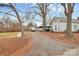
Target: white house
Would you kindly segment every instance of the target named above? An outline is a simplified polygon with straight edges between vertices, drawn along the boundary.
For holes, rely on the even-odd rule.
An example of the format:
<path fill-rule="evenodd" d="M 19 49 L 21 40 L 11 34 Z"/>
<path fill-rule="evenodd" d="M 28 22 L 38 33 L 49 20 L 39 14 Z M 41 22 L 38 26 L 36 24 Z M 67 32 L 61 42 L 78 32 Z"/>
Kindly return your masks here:
<path fill-rule="evenodd" d="M 54 17 L 52 21 L 52 30 L 56 32 L 64 32 L 66 30 L 67 24 L 67 19 L 62 17 Z M 78 31 L 79 29 L 79 20 L 77 19 L 72 19 L 72 32 Z"/>

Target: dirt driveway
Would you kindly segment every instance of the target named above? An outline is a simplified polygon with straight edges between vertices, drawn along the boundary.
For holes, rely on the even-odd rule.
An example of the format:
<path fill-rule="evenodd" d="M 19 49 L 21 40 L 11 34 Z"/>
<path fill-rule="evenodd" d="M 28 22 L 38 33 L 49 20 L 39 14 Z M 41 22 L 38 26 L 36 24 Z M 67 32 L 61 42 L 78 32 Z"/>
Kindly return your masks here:
<path fill-rule="evenodd" d="M 61 55 L 68 49 L 76 47 L 75 46 L 67 44 L 60 42 L 57 41 L 43 35 L 38 32 L 33 32 L 32 35 L 32 50 L 33 54 L 31 55 L 35 56 L 33 55 L 38 56 L 48 56 L 57 55 Z"/>

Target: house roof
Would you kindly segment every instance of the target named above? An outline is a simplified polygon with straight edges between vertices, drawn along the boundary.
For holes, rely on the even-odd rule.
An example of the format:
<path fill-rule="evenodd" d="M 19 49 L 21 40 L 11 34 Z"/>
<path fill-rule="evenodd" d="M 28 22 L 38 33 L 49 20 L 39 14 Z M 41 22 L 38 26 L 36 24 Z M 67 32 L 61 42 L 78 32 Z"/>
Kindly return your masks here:
<path fill-rule="evenodd" d="M 54 22 L 67 22 L 67 18 L 61 17 L 55 17 L 51 20 Z M 75 23 L 79 23 L 79 20 L 75 19 L 72 19 L 72 22 Z"/>

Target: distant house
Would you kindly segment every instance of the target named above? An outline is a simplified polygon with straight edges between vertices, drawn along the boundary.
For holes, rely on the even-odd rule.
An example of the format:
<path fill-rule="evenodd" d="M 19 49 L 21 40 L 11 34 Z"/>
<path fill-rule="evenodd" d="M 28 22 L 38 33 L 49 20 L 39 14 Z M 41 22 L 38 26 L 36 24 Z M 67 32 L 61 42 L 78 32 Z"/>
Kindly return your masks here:
<path fill-rule="evenodd" d="M 32 26 L 31 27 L 31 31 L 35 32 L 36 31 L 36 27 Z"/>
<path fill-rule="evenodd" d="M 43 26 L 38 26 L 36 30 L 37 31 L 43 31 Z"/>
<path fill-rule="evenodd" d="M 52 21 L 52 30 L 56 32 L 64 32 L 66 30 L 67 24 L 67 19 L 62 17 L 54 17 Z M 72 19 L 72 32 L 75 32 L 79 30 L 79 20 L 77 19 Z"/>
<path fill-rule="evenodd" d="M 43 31 L 43 26 L 39 26 L 37 30 L 39 31 Z M 50 31 L 50 26 L 46 26 L 46 30 L 45 28 L 46 31 Z"/>

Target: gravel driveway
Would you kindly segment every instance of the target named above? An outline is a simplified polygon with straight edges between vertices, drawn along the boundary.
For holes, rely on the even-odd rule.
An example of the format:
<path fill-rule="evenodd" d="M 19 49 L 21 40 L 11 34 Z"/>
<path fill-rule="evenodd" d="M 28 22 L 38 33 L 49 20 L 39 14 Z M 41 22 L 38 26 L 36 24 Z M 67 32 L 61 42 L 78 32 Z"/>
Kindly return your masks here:
<path fill-rule="evenodd" d="M 61 42 L 56 41 L 53 39 L 46 37 L 43 35 L 42 35 L 38 32 L 33 32 L 32 35 L 32 50 L 33 54 L 31 55 L 36 56 L 49 56 L 58 55 L 62 55 L 67 49 L 74 48 L 76 46 L 66 44 Z"/>

